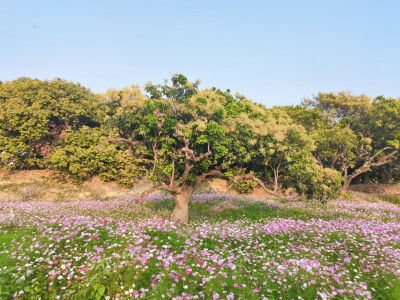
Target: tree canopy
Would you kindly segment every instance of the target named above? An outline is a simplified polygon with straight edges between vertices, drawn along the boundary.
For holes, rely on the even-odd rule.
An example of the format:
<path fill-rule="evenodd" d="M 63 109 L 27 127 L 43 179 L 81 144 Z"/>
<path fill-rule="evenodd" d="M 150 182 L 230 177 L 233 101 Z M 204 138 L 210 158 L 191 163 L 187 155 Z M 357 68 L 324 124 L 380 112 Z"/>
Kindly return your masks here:
<path fill-rule="evenodd" d="M 44 168 L 43 158 L 47 157 L 51 151 L 52 144 L 69 129 L 77 129 L 84 125 L 96 126 L 97 103 L 95 95 L 81 85 L 59 79 L 48 81 L 26 78 L 21 78 L 17 80 L 0 84 L 0 148 L 3 153 L 2 158 L 3 166 L 11 164 L 13 168 L 23 169 L 28 168 Z"/>

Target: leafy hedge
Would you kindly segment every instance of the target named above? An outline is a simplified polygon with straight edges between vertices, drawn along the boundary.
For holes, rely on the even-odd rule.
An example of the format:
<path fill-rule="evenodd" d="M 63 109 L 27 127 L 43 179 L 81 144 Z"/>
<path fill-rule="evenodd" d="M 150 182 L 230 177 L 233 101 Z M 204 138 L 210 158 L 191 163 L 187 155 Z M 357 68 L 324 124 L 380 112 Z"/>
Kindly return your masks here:
<path fill-rule="evenodd" d="M 95 175 L 100 175 L 100 178 L 105 181 L 116 181 L 123 186 L 127 187 L 131 187 L 136 179 L 142 177 L 146 171 L 144 167 L 140 165 L 141 161 L 132 157 L 128 150 L 122 149 L 108 141 L 106 134 L 103 130 L 96 128 L 92 129 L 84 125 L 79 131 L 69 131 L 60 145 L 54 148 L 47 161 L 48 168 L 56 171 L 64 178 L 76 184 L 79 184 Z"/>

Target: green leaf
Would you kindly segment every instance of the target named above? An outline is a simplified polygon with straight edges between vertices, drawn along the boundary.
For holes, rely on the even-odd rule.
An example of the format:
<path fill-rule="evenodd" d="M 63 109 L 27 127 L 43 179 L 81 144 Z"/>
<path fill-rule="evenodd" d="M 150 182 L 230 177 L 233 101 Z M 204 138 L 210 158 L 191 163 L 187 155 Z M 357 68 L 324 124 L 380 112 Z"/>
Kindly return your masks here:
<path fill-rule="evenodd" d="M 187 176 L 187 180 L 192 181 L 192 182 L 196 181 L 196 176 L 192 174 L 190 174 Z"/>
<path fill-rule="evenodd" d="M 97 270 L 103 265 L 100 263 L 96 265 L 95 270 Z"/>
<path fill-rule="evenodd" d="M 100 296 L 102 296 L 105 292 L 105 286 L 104 285 L 100 285 L 100 286 L 97 291 Z"/>
<path fill-rule="evenodd" d="M 203 98 L 198 98 L 197 101 L 198 103 L 205 104 L 207 103 L 207 100 Z"/>

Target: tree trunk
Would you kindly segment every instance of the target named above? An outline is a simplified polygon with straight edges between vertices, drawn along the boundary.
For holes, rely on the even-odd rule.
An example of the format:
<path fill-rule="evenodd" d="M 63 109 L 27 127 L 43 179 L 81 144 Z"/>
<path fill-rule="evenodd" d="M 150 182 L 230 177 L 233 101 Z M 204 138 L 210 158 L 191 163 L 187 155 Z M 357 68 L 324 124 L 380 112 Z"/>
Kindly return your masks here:
<path fill-rule="evenodd" d="M 385 147 L 376 153 L 372 156 L 366 159 L 366 160 L 362 166 L 353 171 L 354 172 L 350 175 L 346 175 L 348 174 L 347 166 L 344 166 L 343 170 L 344 172 L 345 182 L 342 188 L 342 190 L 347 190 L 352 180 L 361 174 L 367 172 L 371 170 L 371 167 L 375 167 L 387 164 L 392 162 L 398 158 L 397 154 L 398 154 L 399 150 L 394 150 L 390 147 Z M 387 154 L 382 157 L 378 157 L 380 154 L 384 153 L 385 150 L 390 150 L 388 149 L 392 149 L 393 151 L 388 154 Z M 378 159 L 376 162 L 377 157 Z"/>
<path fill-rule="evenodd" d="M 277 170 L 273 170 L 274 176 L 274 190 L 272 191 L 277 192 L 278 188 L 278 181 L 279 171 Z"/>
<path fill-rule="evenodd" d="M 175 220 L 181 223 L 188 223 L 189 217 L 188 205 L 192 195 L 195 189 L 191 186 L 184 186 L 180 192 L 177 192 L 173 194 L 173 198 L 175 202 L 175 207 L 173 211 L 171 216 L 171 220 Z"/>
<path fill-rule="evenodd" d="M 347 190 L 352 180 L 357 177 L 357 176 L 370 170 L 370 165 L 366 163 L 363 166 L 353 171 L 354 172 L 350 175 L 347 175 L 347 172 L 345 172 L 345 181 L 343 185 L 342 190 L 345 191 Z"/>
<path fill-rule="evenodd" d="M 347 190 L 351 182 L 354 177 L 348 176 L 346 178 L 345 176 L 345 181 L 343 185 L 342 190 L 345 191 Z"/>

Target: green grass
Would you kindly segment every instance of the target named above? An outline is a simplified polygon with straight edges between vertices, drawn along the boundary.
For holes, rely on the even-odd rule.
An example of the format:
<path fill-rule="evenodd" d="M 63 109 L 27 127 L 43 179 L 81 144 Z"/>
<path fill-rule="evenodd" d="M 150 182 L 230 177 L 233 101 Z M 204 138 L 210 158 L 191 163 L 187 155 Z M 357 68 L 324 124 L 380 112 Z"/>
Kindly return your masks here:
<path fill-rule="evenodd" d="M 7 226 L 0 229 L 9 231 L 5 234 L 1 234 L 0 237 L 0 251 L 6 246 L 7 248 L 11 246 L 13 240 L 17 241 L 21 241 L 25 236 L 31 232 L 31 230 L 19 229 L 13 226 Z M 1 254 L 0 255 L 0 269 L 4 267 L 10 267 L 14 265 L 18 261 L 15 259 L 11 259 L 9 258 L 9 254 L 5 253 Z"/>

